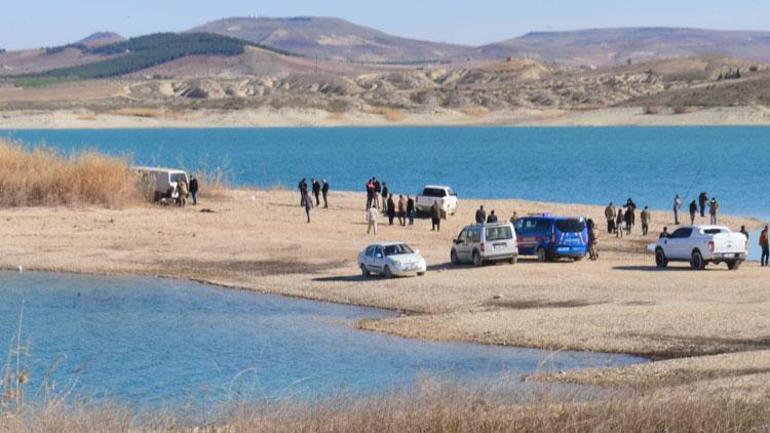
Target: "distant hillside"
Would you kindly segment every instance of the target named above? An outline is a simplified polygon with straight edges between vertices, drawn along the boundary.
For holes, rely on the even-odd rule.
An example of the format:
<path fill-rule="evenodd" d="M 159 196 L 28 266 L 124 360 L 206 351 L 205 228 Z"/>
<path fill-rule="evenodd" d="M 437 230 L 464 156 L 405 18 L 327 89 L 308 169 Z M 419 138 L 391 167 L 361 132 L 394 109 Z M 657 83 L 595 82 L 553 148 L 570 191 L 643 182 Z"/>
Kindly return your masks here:
<path fill-rule="evenodd" d="M 151 35 L 139 37 L 116 43 L 90 47 L 83 44 L 75 44 L 62 47 L 49 48 L 47 52 L 51 55 L 74 49 L 87 54 L 110 57 L 101 61 L 25 75 L 23 78 L 70 78 L 85 79 L 113 77 L 128 74 L 188 56 L 199 55 L 234 56 L 243 54 L 246 46 L 256 44 L 238 39 L 205 33 L 188 33 L 184 34 L 166 33 L 159 33 Z"/>
<path fill-rule="evenodd" d="M 75 43 L 77 44 L 84 45 L 90 47 L 95 47 L 112 44 L 125 41 L 127 39 L 119 34 L 112 32 L 98 32 L 92 34 L 85 38 Z"/>
<path fill-rule="evenodd" d="M 311 57 L 358 62 L 375 62 L 388 63 L 411 62 L 426 62 L 440 60 L 466 51 L 469 47 L 432 42 L 421 41 L 393 36 L 377 30 L 356 25 L 342 19 L 315 17 L 299 17 L 295 18 L 228 18 L 208 23 L 189 31 L 194 32 L 208 32 L 247 40 L 274 48 Z"/>
<path fill-rule="evenodd" d="M 760 62 L 770 62 L 770 32 L 726 31 L 680 28 L 619 28 L 617 29 L 600 29 L 558 32 L 535 32 L 516 38 L 483 46 L 464 53 L 466 57 L 479 58 L 531 57 L 545 61 L 577 66 L 593 65 L 602 66 L 628 62 L 640 62 L 668 58 L 708 55 L 721 55 L 752 60 Z"/>

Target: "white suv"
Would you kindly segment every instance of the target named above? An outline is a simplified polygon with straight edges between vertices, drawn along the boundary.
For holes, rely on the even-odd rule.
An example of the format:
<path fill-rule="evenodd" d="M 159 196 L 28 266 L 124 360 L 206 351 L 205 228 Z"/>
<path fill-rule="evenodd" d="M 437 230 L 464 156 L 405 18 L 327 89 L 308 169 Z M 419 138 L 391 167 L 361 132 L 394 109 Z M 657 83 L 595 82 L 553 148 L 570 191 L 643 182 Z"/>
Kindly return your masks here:
<path fill-rule="evenodd" d="M 427 185 L 423 189 L 422 193 L 416 197 L 416 211 L 422 213 L 429 213 L 434 203 L 438 202 L 440 208 L 442 213 L 442 217 L 449 215 L 454 215 L 456 211 L 458 203 L 457 194 L 449 186 Z"/>
<path fill-rule="evenodd" d="M 472 263 L 476 266 L 480 266 L 486 262 L 505 261 L 515 264 L 518 258 L 518 253 L 516 233 L 511 223 L 491 223 L 489 224 L 478 224 L 465 227 L 454 241 L 454 245 L 451 250 L 450 257 L 453 264 Z"/>

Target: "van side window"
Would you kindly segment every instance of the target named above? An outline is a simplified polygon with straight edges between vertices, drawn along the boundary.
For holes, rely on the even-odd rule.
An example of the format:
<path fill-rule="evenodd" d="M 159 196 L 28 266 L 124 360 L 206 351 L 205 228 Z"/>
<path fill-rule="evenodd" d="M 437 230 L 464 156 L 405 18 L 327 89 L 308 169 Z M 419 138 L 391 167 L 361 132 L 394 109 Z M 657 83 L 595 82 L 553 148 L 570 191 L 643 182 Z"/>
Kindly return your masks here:
<path fill-rule="evenodd" d="M 473 243 L 477 243 L 480 242 L 480 228 L 476 227 L 477 228 L 470 229 L 468 233 L 469 237 L 469 242 Z"/>
<path fill-rule="evenodd" d="M 467 239 L 467 233 L 468 229 L 464 229 L 458 236 L 457 239 L 463 242 L 465 242 Z"/>
<path fill-rule="evenodd" d="M 375 246 L 371 246 L 367 248 L 365 254 L 368 257 L 374 257 L 375 250 Z"/>

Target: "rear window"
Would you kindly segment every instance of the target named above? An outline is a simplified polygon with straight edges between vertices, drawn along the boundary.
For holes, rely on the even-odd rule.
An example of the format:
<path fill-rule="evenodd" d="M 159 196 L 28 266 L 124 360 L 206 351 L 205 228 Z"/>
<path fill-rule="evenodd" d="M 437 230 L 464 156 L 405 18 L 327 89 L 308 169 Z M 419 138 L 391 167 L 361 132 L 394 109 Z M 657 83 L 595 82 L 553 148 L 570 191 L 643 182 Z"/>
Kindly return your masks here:
<path fill-rule="evenodd" d="M 428 197 L 444 197 L 447 195 L 445 190 L 444 189 L 434 188 L 425 188 L 423 191 L 422 195 Z"/>
<path fill-rule="evenodd" d="M 581 220 L 575 219 L 567 219 L 563 220 L 556 220 L 556 226 L 559 231 L 565 233 L 571 233 L 582 232 L 586 227 L 585 222 Z"/>
<path fill-rule="evenodd" d="M 512 231 L 510 226 L 502 226 L 500 227 L 496 227 L 486 228 L 486 240 L 491 242 L 495 241 L 506 240 L 512 239 L 513 236 Z"/>
<path fill-rule="evenodd" d="M 713 229 L 707 229 L 702 231 L 706 234 L 707 234 L 711 235 L 723 233 L 727 233 L 727 231 L 722 229 L 715 228 Z"/>

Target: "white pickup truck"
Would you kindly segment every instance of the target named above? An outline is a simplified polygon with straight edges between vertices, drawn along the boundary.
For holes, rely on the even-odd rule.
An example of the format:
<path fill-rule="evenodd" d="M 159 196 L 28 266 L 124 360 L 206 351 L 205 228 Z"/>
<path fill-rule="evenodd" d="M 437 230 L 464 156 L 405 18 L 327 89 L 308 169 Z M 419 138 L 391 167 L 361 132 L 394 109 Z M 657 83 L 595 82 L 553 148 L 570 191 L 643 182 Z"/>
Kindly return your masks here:
<path fill-rule="evenodd" d="M 718 264 L 724 262 L 731 271 L 738 268 L 742 262 L 746 260 L 748 245 L 748 240 L 743 234 L 732 232 L 728 227 L 709 225 L 682 226 L 667 237 L 662 237 L 654 244 L 649 245 L 649 249 L 655 253 L 655 259 L 657 267 L 664 268 L 672 261 L 689 262 L 693 269 L 700 270 L 704 269 L 708 263 Z"/>
<path fill-rule="evenodd" d="M 415 207 L 417 212 L 424 214 L 429 213 L 434 203 L 438 202 L 441 211 L 444 218 L 448 215 L 456 213 L 458 202 L 457 195 L 449 186 L 425 185 L 423 189 L 422 193 L 416 197 Z"/>

